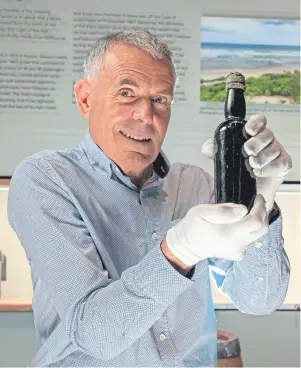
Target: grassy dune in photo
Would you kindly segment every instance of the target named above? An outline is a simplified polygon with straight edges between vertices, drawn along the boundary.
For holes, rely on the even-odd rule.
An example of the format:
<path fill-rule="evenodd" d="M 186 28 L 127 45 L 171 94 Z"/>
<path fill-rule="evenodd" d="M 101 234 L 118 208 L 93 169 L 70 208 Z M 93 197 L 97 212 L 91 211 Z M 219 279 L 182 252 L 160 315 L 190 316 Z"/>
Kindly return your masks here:
<path fill-rule="evenodd" d="M 245 94 L 247 102 L 262 103 L 273 103 L 300 104 L 300 70 L 295 70 L 293 71 L 284 71 L 280 73 L 266 73 L 259 76 L 254 76 L 246 77 L 246 89 Z M 207 79 L 201 79 L 200 94 L 200 100 L 204 101 L 219 102 L 224 101 L 226 97 L 225 84 L 226 75 L 209 80 Z"/>

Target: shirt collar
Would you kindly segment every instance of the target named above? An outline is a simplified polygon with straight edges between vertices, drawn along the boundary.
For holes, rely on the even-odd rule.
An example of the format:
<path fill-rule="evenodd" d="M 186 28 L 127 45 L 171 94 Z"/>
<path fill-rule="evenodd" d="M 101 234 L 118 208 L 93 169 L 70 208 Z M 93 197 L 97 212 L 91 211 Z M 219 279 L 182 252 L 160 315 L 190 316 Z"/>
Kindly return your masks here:
<path fill-rule="evenodd" d="M 101 170 L 105 174 L 112 175 L 112 172 L 117 166 L 114 161 L 107 157 L 101 148 L 96 144 L 92 138 L 88 129 L 83 139 L 81 144 L 92 166 L 97 169 Z M 153 168 L 155 173 L 162 179 L 168 174 L 170 168 L 170 164 L 164 152 L 161 150 L 157 158 L 153 163 Z"/>

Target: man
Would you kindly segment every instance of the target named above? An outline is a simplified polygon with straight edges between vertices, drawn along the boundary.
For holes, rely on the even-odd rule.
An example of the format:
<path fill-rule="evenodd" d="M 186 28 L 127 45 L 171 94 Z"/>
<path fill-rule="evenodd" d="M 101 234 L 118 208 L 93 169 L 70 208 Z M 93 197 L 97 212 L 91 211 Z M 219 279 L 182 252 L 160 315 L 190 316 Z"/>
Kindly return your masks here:
<path fill-rule="evenodd" d="M 251 212 L 241 205 L 230 204 L 214 205 L 212 178 L 200 168 L 186 164 L 168 165 L 161 148 L 168 127 L 175 83 L 175 72 L 168 46 L 146 31 L 127 31 L 101 38 L 91 51 L 85 65 L 85 79 L 78 81 L 75 90 L 79 111 L 89 122 L 89 130 L 82 143 L 71 149 L 41 152 L 27 158 L 16 168 L 10 186 L 8 210 L 10 224 L 17 234 L 25 251 L 31 267 L 34 292 L 33 300 L 34 322 L 41 347 L 30 366 L 216 366 L 216 323 L 209 281 L 209 266 L 220 290 L 228 295 L 240 311 L 253 314 L 269 314 L 280 306 L 286 294 L 289 277 L 289 263 L 282 245 L 282 219 L 274 204 L 275 193 L 291 166 L 290 157 L 266 127 L 266 118 L 254 116 L 249 120 L 246 129 L 253 137 L 246 142 L 245 149 L 250 156 L 249 162 L 258 178 L 258 193 Z M 214 141 L 203 147 L 207 155 L 214 155 Z"/>

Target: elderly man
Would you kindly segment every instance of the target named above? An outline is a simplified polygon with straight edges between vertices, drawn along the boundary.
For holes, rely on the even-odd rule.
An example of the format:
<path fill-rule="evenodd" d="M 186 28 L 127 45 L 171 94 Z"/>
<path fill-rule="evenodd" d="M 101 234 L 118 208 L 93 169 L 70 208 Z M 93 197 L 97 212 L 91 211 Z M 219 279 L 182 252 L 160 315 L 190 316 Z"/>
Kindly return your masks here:
<path fill-rule="evenodd" d="M 164 43 L 148 32 L 133 30 L 102 37 L 92 49 L 85 64 L 85 79 L 76 82 L 75 91 L 79 111 L 89 122 L 89 129 L 81 144 L 69 149 L 40 152 L 23 160 L 14 172 L 10 186 L 8 210 L 10 223 L 25 250 L 31 269 L 34 292 L 33 299 L 34 320 L 38 339 L 41 347 L 30 366 L 102 366 L 106 367 L 129 366 L 213 366 L 217 364 L 216 350 L 217 330 L 208 272 L 210 268 L 218 286 L 242 312 L 261 315 L 271 313 L 280 306 L 286 295 L 290 272 L 289 263 L 282 244 L 282 218 L 273 198 L 291 166 L 290 157 L 266 127 L 265 117 L 252 116 L 245 127 L 252 137 L 244 145 L 257 178 L 258 193 L 250 214 L 242 204 L 214 204 L 212 178 L 199 167 L 178 163 L 170 166 L 161 148 L 169 124 L 175 81 L 175 72 L 170 51 Z M 214 141 L 203 147 L 207 154 L 214 155 Z"/>

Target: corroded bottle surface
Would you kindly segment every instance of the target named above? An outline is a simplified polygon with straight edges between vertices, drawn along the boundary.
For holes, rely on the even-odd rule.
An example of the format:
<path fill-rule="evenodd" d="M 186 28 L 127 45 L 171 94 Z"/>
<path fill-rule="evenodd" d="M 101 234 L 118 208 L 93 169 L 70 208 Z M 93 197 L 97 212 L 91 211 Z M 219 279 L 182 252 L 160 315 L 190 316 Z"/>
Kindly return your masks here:
<path fill-rule="evenodd" d="M 226 97 L 224 110 L 225 114 L 225 121 L 218 126 L 214 136 L 217 143 L 217 152 L 215 158 L 215 187 L 216 203 L 232 203 L 243 204 L 250 209 L 256 194 L 256 181 L 252 172 L 248 170 L 246 163 L 246 156 L 243 150 L 243 145 L 249 137 L 244 130 L 246 110 L 246 106 L 244 94 L 245 88 L 245 80 L 242 74 L 236 72 L 228 74 L 226 85 L 227 97 Z"/>

